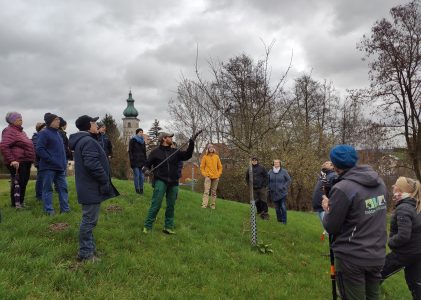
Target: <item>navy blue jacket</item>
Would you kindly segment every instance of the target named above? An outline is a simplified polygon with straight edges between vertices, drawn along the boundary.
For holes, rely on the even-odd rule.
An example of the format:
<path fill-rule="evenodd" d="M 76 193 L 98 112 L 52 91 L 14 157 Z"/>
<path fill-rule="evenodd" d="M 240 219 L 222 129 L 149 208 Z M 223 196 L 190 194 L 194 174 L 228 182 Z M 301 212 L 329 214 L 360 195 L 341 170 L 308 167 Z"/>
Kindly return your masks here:
<path fill-rule="evenodd" d="M 323 208 L 321 204 L 322 202 L 323 191 L 322 188 L 322 178 L 320 175 L 319 177 L 313 191 L 312 201 L 313 209 L 316 211 L 323 211 Z M 332 188 L 334 181 L 337 177 L 337 173 L 332 170 L 325 170 L 328 189 L 330 190 Z"/>
<path fill-rule="evenodd" d="M 269 172 L 268 174 L 269 178 L 269 189 L 271 198 L 273 202 L 279 201 L 283 198 L 287 196 L 288 190 L 289 184 L 290 186 L 291 179 L 287 171 L 283 168 L 281 168 L 278 173 L 274 173 L 272 168 Z"/>
<path fill-rule="evenodd" d="M 94 204 L 98 204 L 107 199 L 118 196 L 118 192 L 112 184 L 110 174 L 110 169 L 108 159 L 103 149 L 94 136 L 85 131 L 80 131 L 80 132 L 70 135 L 69 142 L 70 147 L 74 152 L 75 174 L 76 189 L 79 203 L 85 205 Z"/>
<path fill-rule="evenodd" d="M 33 143 L 35 151 L 36 149 L 38 137 L 38 132 L 34 132 L 36 133 L 33 133 L 32 139 L 31 139 Z M 38 155 L 36 153 L 36 159 L 34 163 L 34 165 L 37 169 L 39 167 L 39 163 L 40 159 Z"/>
<path fill-rule="evenodd" d="M 39 171 L 46 170 L 65 171 L 67 167 L 67 162 L 65 150 L 63 140 L 58 130 L 50 127 L 48 127 L 38 133 L 38 138 L 36 144 L 36 154 L 40 157 L 39 166 Z"/>

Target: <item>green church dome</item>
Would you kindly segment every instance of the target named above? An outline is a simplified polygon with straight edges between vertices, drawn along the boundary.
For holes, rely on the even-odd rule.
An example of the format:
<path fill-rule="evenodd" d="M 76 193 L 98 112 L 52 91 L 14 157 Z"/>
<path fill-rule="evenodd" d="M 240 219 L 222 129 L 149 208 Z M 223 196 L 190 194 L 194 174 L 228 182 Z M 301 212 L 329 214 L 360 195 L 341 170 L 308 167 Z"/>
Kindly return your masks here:
<path fill-rule="evenodd" d="M 126 117 L 131 117 L 135 118 L 138 116 L 138 112 L 134 106 L 134 99 L 132 98 L 132 94 L 130 90 L 129 94 L 129 98 L 127 100 L 127 106 L 125 110 L 123 111 L 123 115 Z"/>

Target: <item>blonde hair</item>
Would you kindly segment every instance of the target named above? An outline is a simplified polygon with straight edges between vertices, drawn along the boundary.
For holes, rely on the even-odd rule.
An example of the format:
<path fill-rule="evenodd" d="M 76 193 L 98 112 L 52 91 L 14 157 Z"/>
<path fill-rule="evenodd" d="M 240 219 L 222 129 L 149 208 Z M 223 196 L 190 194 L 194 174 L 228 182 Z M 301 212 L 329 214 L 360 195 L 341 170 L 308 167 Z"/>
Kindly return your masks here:
<path fill-rule="evenodd" d="M 402 192 L 406 192 L 410 194 L 412 198 L 416 201 L 416 207 L 417 213 L 421 213 L 421 183 L 417 180 L 412 179 L 407 177 L 399 177 L 397 180 L 395 185 L 400 188 Z"/>

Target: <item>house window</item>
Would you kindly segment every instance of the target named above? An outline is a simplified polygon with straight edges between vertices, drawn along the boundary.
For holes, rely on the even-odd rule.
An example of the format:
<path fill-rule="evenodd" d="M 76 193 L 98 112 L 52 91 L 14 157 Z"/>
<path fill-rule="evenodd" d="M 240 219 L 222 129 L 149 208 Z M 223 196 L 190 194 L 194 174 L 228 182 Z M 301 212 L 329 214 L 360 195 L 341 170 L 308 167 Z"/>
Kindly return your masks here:
<path fill-rule="evenodd" d="M 131 128 L 131 124 L 132 123 L 128 122 L 128 128 Z"/>

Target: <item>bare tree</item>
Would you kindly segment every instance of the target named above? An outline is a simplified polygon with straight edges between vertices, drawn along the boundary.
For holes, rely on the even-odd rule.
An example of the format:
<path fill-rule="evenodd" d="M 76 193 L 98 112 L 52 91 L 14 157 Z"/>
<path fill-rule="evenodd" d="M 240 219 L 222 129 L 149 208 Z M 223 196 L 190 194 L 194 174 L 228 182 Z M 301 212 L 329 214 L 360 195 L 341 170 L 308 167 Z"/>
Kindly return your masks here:
<path fill-rule="evenodd" d="M 217 112 L 212 104 L 196 82 L 183 78 L 181 82 L 179 82 L 176 99 L 171 99 L 169 102 L 169 112 L 172 118 L 172 128 L 176 131 L 185 134 L 192 134 L 201 129 L 205 129 L 204 133 L 198 137 L 195 144 L 196 152 L 200 152 L 204 145 L 205 144 L 211 142 L 218 143 L 222 142 L 220 121 L 217 115 Z"/>
<path fill-rule="evenodd" d="M 203 80 L 196 64 L 196 72 L 199 86 L 209 99 L 216 110 L 224 114 L 223 123 L 223 129 L 219 128 L 227 140 L 245 153 L 249 154 L 261 150 L 264 145 L 264 139 L 281 125 L 284 116 L 288 110 L 289 104 L 284 101 L 282 85 L 287 74 L 287 71 L 276 84 L 271 87 L 271 75 L 269 65 L 269 56 L 272 45 L 266 49 L 265 58 L 254 63 L 252 59 L 245 54 L 232 58 L 226 63 L 222 62 L 217 64 L 210 62 L 210 67 L 213 78 L 211 84 Z"/>
<path fill-rule="evenodd" d="M 371 94 L 373 98 L 383 109 L 383 117 L 385 125 L 398 130 L 405 138 L 408 154 L 412 162 L 412 166 L 417 178 L 421 180 L 420 164 L 421 156 L 420 97 L 421 73 L 420 75 L 421 61 L 421 24 L 420 5 L 419 1 L 412 1 L 407 4 L 394 7 L 389 11 L 393 20 L 382 19 L 376 22 L 371 29 L 371 36 L 364 36 L 361 42 L 357 47 L 369 60 L 371 87 Z"/>

